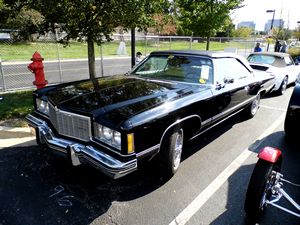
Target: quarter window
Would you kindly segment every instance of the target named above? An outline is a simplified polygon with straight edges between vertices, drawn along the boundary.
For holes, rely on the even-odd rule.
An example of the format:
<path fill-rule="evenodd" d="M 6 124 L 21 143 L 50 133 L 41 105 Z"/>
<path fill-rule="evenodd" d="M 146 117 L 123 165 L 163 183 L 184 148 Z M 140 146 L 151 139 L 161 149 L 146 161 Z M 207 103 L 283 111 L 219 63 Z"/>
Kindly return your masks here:
<path fill-rule="evenodd" d="M 287 66 L 294 64 L 293 63 L 293 62 L 289 56 L 285 56 L 284 59 L 285 62 Z"/>
<path fill-rule="evenodd" d="M 241 79 L 245 78 L 249 76 L 250 72 L 242 63 L 235 58 L 220 58 L 215 60 L 215 81 L 218 83 L 223 83 L 225 78 Z"/>

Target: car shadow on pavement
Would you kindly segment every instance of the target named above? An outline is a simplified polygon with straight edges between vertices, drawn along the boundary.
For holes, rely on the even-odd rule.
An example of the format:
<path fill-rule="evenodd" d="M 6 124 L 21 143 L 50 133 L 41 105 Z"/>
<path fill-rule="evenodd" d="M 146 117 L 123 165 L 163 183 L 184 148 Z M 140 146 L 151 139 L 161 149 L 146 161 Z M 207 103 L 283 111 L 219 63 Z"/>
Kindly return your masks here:
<path fill-rule="evenodd" d="M 256 224 L 247 219 L 244 210 L 244 203 L 249 181 L 255 164 L 241 166 L 233 175 L 231 175 L 228 180 L 226 211 L 220 215 L 210 224 L 215 225 L 233 224 L 240 225 L 252 225 Z M 264 146 L 269 146 L 278 148 L 282 151 L 283 159 L 281 172 L 284 176 L 284 178 L 299 184 L 300 182 L 300 167 L 299 163 L 300 157 L 299 145 L 286 140 L 284 132 L 280 131 L 271 134 L 264 139 L 260 144 L 254 143 L 248 149 L 256 153 Z M 298 224 L 298 218 L 269 205 L 264 215 L 256 225 L 283 225 L 281 224 L 290 225 Z M 283 187 L 286 192 L 296 201 L 300 199 L 300 192 L 299 187 L 294 187 L 285 183 Z M 294 210 L 294 208 L 288 203 L 281 198 L 280 204 Z"/>
<path fill-rule="evenodd" d="M 87 166 L 73 167 L 65 160 L 40 149 L 40 147 L 33 145 L 28 147 L 17 147 L 5 148 L 0 150 L 0 200 L 1 204 L 0 213 L 0 225 L 23 224 L 37 225 L 46 224 L 52 225 L 59 224 L 89 224 L 97 218 L 105 213 L 110 207 L 113 201 L 126 201 L 143 196 L 157 189 L 165 183 L 152 168 L 145 166 L 145 168 L 118 180 L 112 180 L 97 170 Z"/>

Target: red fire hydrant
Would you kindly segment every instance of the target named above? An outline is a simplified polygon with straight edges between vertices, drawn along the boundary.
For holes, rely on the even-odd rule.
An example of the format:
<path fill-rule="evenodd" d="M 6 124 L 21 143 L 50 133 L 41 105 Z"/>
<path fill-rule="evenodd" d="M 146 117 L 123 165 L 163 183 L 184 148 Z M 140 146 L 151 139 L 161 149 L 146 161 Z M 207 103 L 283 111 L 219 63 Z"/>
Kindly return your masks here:
<path fill-rule="evenodd" d="M 35 52 L 32 57 L 31 59 L 33 62 L 28 65 L 28 69 L 33 73 L 34 73 L 35 77 L 35 81 L 33 81 L 33 84 L 37 86 L 37 89 L 45 87 L 48 83 L 48 82 L 49 81 L 45 80 L 44 67 L 43 62 L 44 58 L 42 58 L 39 52 Z"/>

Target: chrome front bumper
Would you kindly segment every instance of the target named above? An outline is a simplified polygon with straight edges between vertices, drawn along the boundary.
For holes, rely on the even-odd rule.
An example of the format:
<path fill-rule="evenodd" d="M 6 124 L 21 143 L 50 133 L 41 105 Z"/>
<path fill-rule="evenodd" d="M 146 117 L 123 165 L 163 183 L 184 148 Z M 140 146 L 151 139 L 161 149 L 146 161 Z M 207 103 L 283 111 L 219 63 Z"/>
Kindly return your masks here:
<path fill-rule="evenodd" d="M 46 122 L 30 114 L 26 116 L 26 119 L 29 123 L 29 125 L 36 129 L 37 135 L 41 144 L 46 144 L 50 148 L 64 154 L 71 159 L 72 164 L 75 166 L 79 165 L 83 163 L 87 163 L 101 170 L 102 172 L 115 179 L 119 178 L 128 174 L 136 170 L 137 168 L 137 158 L 126 162 L 122 162 L 108 155 L 100 150 L 88 145 L 87 146 L 68 140 L 61 138 L 56 137 Z"/>

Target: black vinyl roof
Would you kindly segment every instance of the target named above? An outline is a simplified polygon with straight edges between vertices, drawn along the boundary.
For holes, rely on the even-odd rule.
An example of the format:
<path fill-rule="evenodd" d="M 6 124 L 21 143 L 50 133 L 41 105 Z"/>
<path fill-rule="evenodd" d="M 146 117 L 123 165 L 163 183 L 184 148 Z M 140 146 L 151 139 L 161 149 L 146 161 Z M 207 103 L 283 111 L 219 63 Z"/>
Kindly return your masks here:
<path fill-rule="evenodd" d="M 249 55 L 266 55 L 271 56 L 282 57 L 289 56 L 289 55 L 288 53 L 278 52 L 254 52 Z"/>
<path fill-rule="evenodd" d="M 231 57 L 240 58 L 240 56 L 236 54 L 229 52 L 217 51 L 213 51 L 195 50 L 165 50 L 161 51 L 154 51 L 149 54 L 183 54 L 192 55 L 205 56 L 214 58 L 225 57 Z"/>

